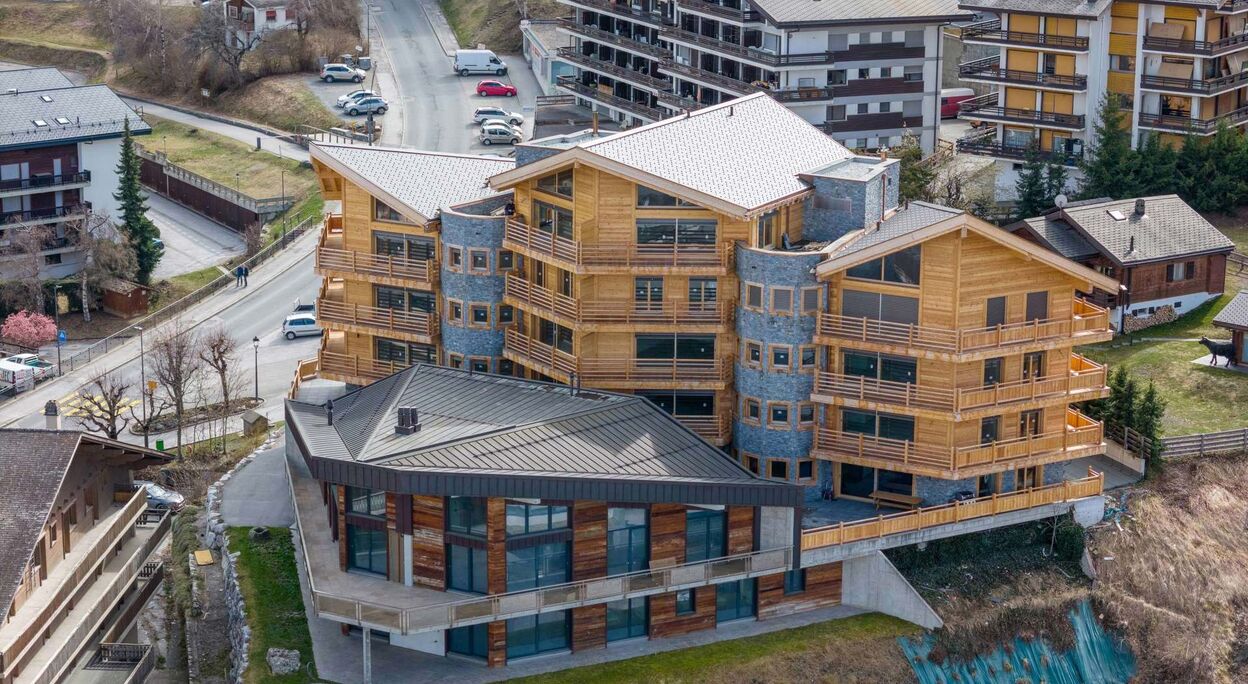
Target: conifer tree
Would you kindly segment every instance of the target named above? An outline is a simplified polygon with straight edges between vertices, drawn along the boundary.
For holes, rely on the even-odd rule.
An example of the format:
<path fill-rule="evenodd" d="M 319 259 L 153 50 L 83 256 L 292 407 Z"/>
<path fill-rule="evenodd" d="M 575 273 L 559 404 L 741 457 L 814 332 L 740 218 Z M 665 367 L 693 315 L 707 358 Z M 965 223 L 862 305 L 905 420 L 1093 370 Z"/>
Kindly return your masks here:
<path fill-rule="evenodd" d="M 163 254 L 163 247 L 156 242 L 160 235 L 159 230 L 147 215 L 146 199 L 141 186 L 141 160 L 135 149 L 128 118 L 124 122 L 121 154 L 117 169 L 119 180 L 118 191 L 112 196 L 120 203 L 121 215 L 118 227 L 135 255 L 137 265 L 135 277 L 142 284 L 149 284 L 151 275 Z"/>
<path fill-rule="evenodd" d="M 1136 179 L 1140 195 L 1152 196 L 1170 194 L 1180 194 L 1180 185 L 1177 173 L 1178 154 L 1174 148 L 1161 142 L 1160 135 L 1147 135 L 1137 153 Z"/>
<path fill-rule="evenodd" d="M 1136 196 L 1133 174 L 1137 161 L 1130 143 L 1130 125 L 1125 122 L 1125 117 L 1116 95 L 1108 94 L 1101 101 L 1098 112 L 1098 121 L 1094 129 L 1091 149 L 1081 164 L 1084 177 L 1080 194 L 1081 199 L 1108 197 L 1119 199 Z"/>
<path fill-rule="evenodd" d="M 1040 215 L 1044 211 L 1050 207 L 1050 198 L 1046 197 L 1048 189 L 1045 176 L 1045 166 L 1034 144 L 1028 151 L 1026 160 L 1020 172 L 1015 186 L 1017 197 L 1017 202 L 1015 207 L 1016 218 L 1020 220 Z"/>
<path fill-rule="evenodd" d="M 1148 456 L 1150 466 L 1155 466 L 1159 461 L 1161 454 L 1161 443 L 1160 428 L 1165 409 L 1165 401 L 1158 395 L 1154 382 L 1150 380 L 1147 388 L 1139 401 L 1134 413 L 1134 429 L 1151 442 L 1153 447 Z"/>

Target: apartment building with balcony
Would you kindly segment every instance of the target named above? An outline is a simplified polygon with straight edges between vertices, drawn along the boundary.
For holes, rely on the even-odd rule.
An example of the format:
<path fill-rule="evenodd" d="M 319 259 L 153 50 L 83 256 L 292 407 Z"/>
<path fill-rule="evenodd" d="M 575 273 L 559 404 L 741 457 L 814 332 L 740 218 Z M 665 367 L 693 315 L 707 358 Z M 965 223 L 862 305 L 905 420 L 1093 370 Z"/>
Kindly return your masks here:
<path fill-rule="evenodd" d="M 898 144 L 906 130 L 915 134 L 930 153 L 938 136 L 941 71 L 940 25 L 969 17 L 949 1 L 865 3 L 836 0 L 814 2 L 787 0 L 689 0 L 614 2 L 610 0 L 563 0 L 575 13 L 562 21 L 562 30 L 572 37 L 573 44 L 559 49 L 565 60 L 576 66 L 577 74 L 559 80 L 559 88 L 624 124 L 639 125 L 757 92 L 766 92 L 849 148 L 874 149 Z"/>
<path fill-rule="evenodd" d="M 1009 196 L 1017 179 L 1017 170 L 1033 145 L 1047 159 L 1072 167 L 1072 182 L 1079 180 L 1076 167 L 1092 138 L 1099 104 L 1107 96 L 1117 96 L 1127 112 L 1133 146 L 1151 134 L 1173 144 L 1190 131 L 1199 137 L 1212 135 L 1223 121 L 1236 128 L 1248 121 L 1248 72 L 1244 68 L 1248 50 L 1248 6 L 1235 0 L 1125 2 L 1120 0 L 1067 0 L 1039 4 L 1025 0 L 962 0 L 962 9 L 996 14 L 997 18 L 963 28 L 962 43 L 997 47 L 999 55 L 958 65 L 961 80 L 995 86 L 996 91 L 964 104 L 961 116 L 980 125 L 980 129 L 957 144 L 960 151 L 998 159 L 998 195 Z"/>
<path fill-rule="evenodd" d="M 45 278 L 67 277 L 82 269 L 82 254 L 75 248 L 74 223 L 90 212 L 100 216 L 115 216 L 120 212 L 113 194 L 117 188 L 116 170 L 124 124 L 128 119 L 133 135 L 150 134 L 150 127 L 105 85 L 76 86 L 55 68 L 33 68 L 0 71 L 0 279 L 28 273 L 28 265 L 14 262 L 27 257 L 18 253 L 35 249 L 21 233 L 36 232 L 40 275 Z"/>
<path fill-rule="evenodd" d="M 159 585 L 164 571 L 157 553 L 169 530 L 168 514 L 149 514 L 145 492 L 133 487 L 132 474 L 140 468 L 167 463 L 171 458 L 159 452 L 76 431 L 0 429 L 0 459 L 5 475 L 0 480 L 0 567 L 0 683 L 71 681 L 83 682 L 142 681 L 155 664 L 150 646 L 126 642 L 137 613 Z"/>

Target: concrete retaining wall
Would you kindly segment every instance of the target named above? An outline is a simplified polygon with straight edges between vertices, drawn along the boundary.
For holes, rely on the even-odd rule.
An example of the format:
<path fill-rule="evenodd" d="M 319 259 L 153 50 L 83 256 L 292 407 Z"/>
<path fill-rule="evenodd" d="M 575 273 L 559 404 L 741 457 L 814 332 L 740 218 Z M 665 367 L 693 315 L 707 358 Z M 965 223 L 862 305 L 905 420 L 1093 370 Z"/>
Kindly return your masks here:
<path fill-rule="evenodd" d="M 927 629 L 936 629 L 944 624 L 940 617 L 881 552 L 876 551 L 868 555 L 846 560 L 842 566 L 842 604 L 886 614 L 911 622 Z"/>

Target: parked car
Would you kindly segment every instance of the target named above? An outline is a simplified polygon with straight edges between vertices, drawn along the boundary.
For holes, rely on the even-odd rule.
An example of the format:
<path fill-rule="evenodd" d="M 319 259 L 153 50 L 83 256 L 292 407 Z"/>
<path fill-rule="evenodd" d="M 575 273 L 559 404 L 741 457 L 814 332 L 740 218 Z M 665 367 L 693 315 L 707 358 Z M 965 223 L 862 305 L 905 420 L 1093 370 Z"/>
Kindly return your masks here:
<path fill-rule="evenodd" d="M 292 308 L 292 313 L 309 313 L 314 314 L 316 309 L 316 304 L 314 299 L 311 303 L 303 303 L 300 298 L 296 298 L 293 310 Z"/>
<path fill-rule="evenodd" d="M 357 89 L 341 96 L 337 99 L 336 104 L 339 108 L 343 108 L 350 102 L 365 97 L 379 96 L 377 95 L 379 94 L 371 90 L 363 89 Z"/>
<path fill-rule="evenodd" d="M 501 119 L 512 125 L 521 125 L 524 121 L 524 116 L 520 113 L 508 111 L 499 107 L 488 106 L 486 107 L 479 107 L 474 110 L 473 118 L 475 122 L 482 123 L 488 120 Z"/>
<path fill-rule="evenodd" d="M 476 91 L 479 96 L 500 96 L 515 97 L 517 94 L 517 89 L 512 85 L 493 80 L 483 80 L 478 83 L 476 87 Z"/>
<path fill-rule="evenodd" d="M 330 63 L 322 67 L 320 73 L 320 78 L 327 83 L 338 81 L 349 81 L 360 83 L 365 79 L 366 75 L 363 71 L 344 64 L 336 63 Z"/>
<path fill-rule="evenodd" d="M 33 388 L 36 381 L 34 368 L 18 363 L 13 363 L 6 360 L 0 360 L 0 395 L 7 395 L 22 390 Z"/>
<path fill-rule="evenodd" d="M 476 73 L 490 73 L 501 76 L 506 74 L 508 68 L 505 62 L 498 58 L 494 52 L 489 50 L 457 50 L 455 54 L 454 70 L 461 76 L 466 76 Z"/>
<path fill-rule="evenodd" d="M 366 113 L 384 114 L 388 108 L 388 101 L 380 97 L 373 96 L 371 97 L 364 97 L 346 104 L 346 109 L 347 113 L 353 116 Z"/>
<path fill-rule="evenodd" d="M 179 511 L 185 506 L 185 498 L 180 493 L 167 489 L 153 482 L 140 480 L 133 481 L 136 487 L 142 488 L 145 492 L 149 509 Z"/>
<path fill-rule="evenodd" d="M 282 332 L 285 338 L 289 340 L 294 340 L 297 336 L 314 335 L 319 335 L 323 333 L 323 329 L 319 325 L 314 315 L 307 313 L 297 313 L 288 315 L 283 322 L 282 327 Z"/>
<path fill-rule="evenodd" d="M 55 376 L 55 364 L 42 360 L 36 354 L 24 353 L 11 356 L 3 359 L 6 362 L 30 367 L 35 369 L 34 374 L 35 380 L 38 381 Z"/>
<path fill-rule="evenodd" d="M 516 129 L 509 125 L 501 123 L 494 123 L 483 126 L 479 137 L 481 141 L 484 145 L 491 145 L 495 143 L 516 145 L 520 142 L 522 137 L 520 132 Z"/>
<path fill-rule="evenodd" d="M 491 118 L 481 122 L 481 127 L 484 128 L 488 126 L 497 125 L 505 126 L 513 129 L 519 133 L 522 132 L 522 128 L 518 125 L 514 125 L 502 118 Z"/>

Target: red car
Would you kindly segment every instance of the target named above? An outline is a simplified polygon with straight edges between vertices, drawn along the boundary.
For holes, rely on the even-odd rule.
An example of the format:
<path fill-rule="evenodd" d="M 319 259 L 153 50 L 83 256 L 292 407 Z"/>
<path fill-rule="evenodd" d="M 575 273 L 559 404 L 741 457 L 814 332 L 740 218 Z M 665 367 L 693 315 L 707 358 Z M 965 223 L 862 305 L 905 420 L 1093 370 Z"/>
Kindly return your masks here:
<path fill-rule="evenodd" d="M 483 80 L 478 83 L 476 87 L 476 91 L 479 96 L 501 96 L 514 97 L 518 94 L 515 86 L 495 80 Z"/>

